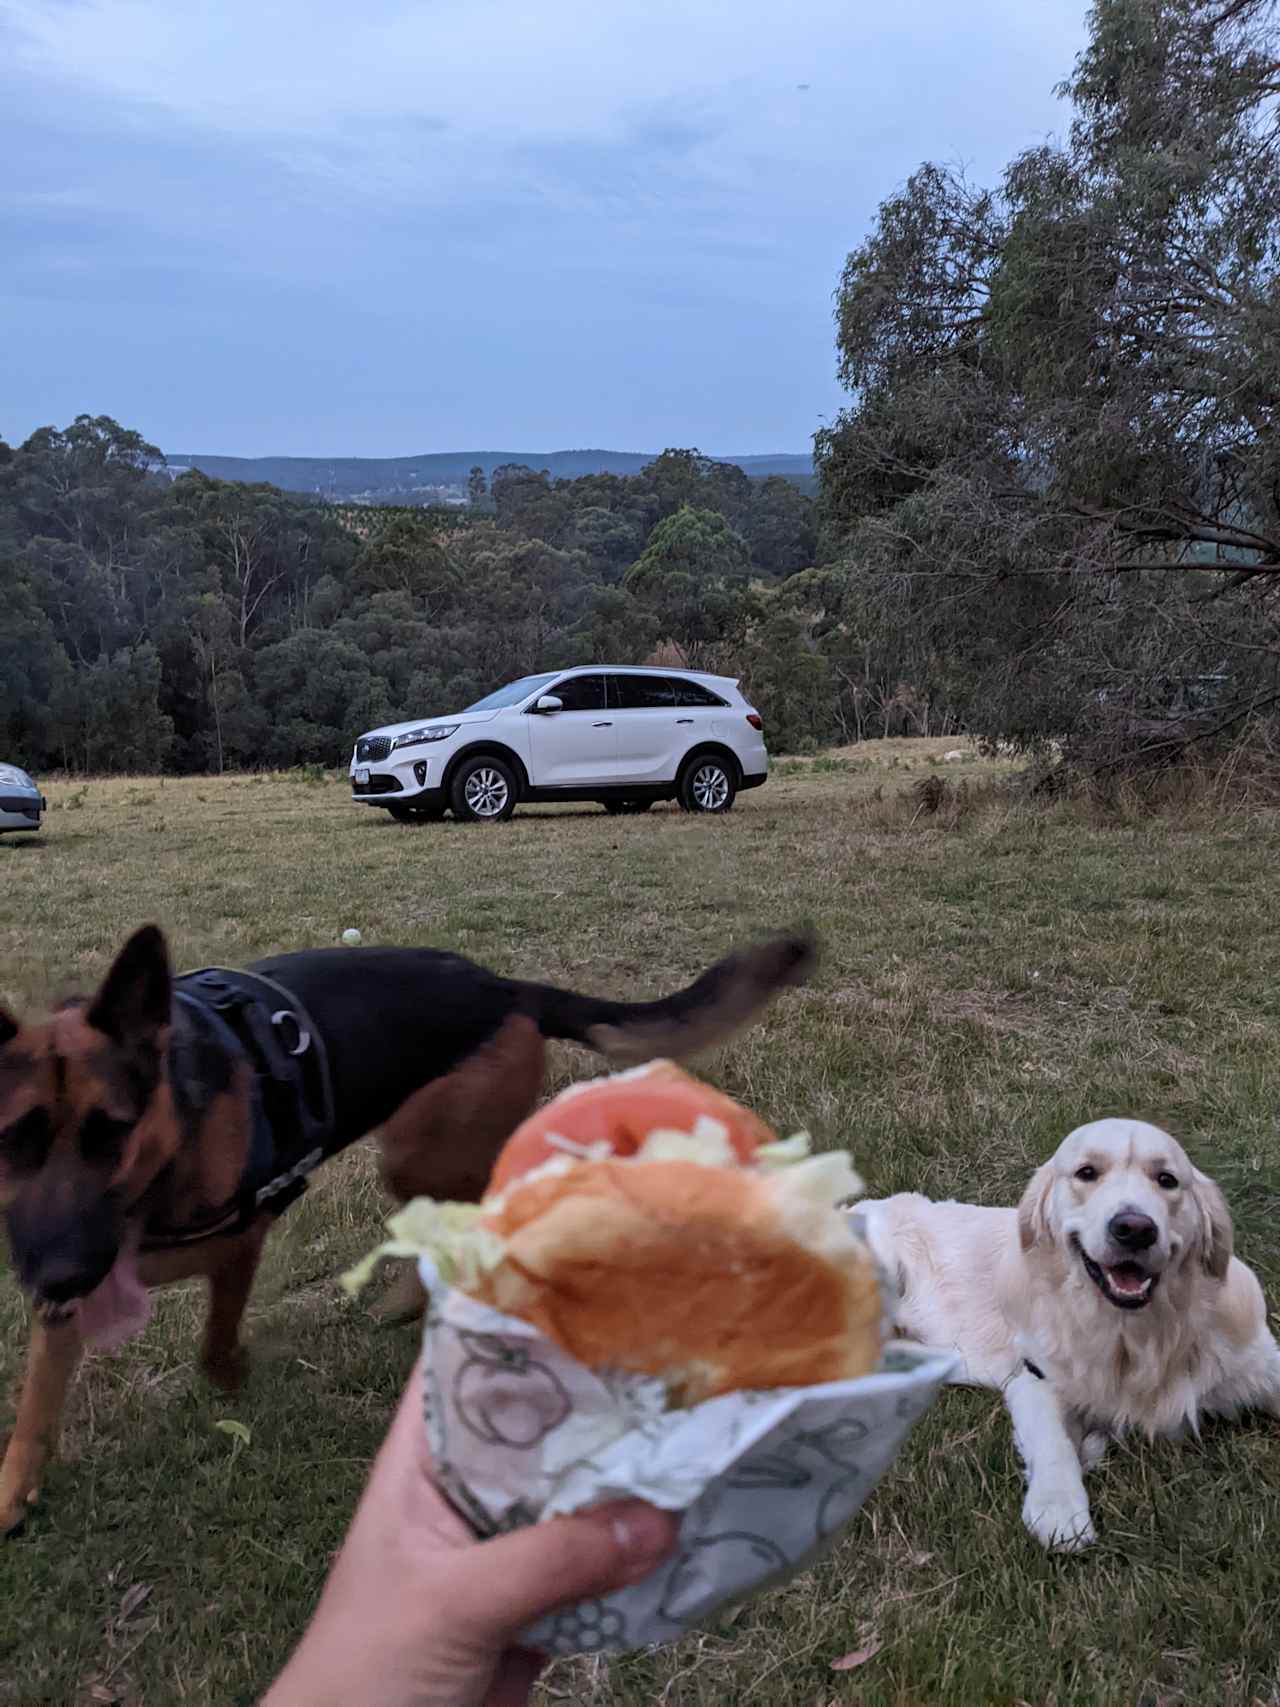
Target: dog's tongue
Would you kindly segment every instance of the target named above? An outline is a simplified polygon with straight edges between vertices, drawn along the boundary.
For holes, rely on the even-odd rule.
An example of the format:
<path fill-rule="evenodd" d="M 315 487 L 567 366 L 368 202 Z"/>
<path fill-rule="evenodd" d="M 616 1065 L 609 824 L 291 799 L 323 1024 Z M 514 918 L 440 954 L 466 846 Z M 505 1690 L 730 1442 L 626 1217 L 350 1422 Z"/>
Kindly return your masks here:
<path fill-rule="evenodd" d="M 151 1311 L 150 1296 L 138 1277 L 136 1251 L 126 1250 L 121 1253 L 107 1276 L 96 1289 L 79 1302 L 79 1321 L 83 1338 L 97 1349 L 113 1350 L 146 1327 Z"/>

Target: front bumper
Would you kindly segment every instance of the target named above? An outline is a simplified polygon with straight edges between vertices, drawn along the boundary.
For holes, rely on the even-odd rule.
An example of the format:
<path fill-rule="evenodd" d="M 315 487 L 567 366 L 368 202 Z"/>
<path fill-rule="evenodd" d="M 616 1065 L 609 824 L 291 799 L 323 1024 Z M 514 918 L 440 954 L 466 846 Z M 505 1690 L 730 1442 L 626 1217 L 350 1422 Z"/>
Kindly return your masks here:
<path fill-rule="evenodd" d="M 394 803 L 425 805 L 439 803 L 444 798 L 443 779 L 445 766 L 441 757 L 423 758 L 420 749 L 408 749 L 405 756 L 397 761 L 392 754 L 379 761 L 352 762 L 349 770 L 353 803 L 385 806 Z M 367 780 L 359 780 L 366 772 Z"/>
<path fill-rule="evenodd" d="M 33 831 L 40 829 L 42 816 L 48 805 L 43 795 L 24 792 L 0 795 L 0 831 L 24 830 Z"/>

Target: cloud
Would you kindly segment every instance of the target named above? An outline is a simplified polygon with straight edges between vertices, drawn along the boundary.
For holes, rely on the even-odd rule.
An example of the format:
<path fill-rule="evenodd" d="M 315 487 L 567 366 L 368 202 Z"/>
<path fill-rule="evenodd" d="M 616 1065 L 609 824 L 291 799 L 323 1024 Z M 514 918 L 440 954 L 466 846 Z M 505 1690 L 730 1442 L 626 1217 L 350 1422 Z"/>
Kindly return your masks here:
<path fill-rule="evenodd" d="M 333 407 L 334 450 L 408 432 L 409 446 L 500 437 L 503 417 L 563 424 L 565 437 L 642 444 L 692 439 L 740 450 L 800 444 L 835 402 L 829 299 L 844 254 L 869 226 L 877 204 L 924 158 L 964 159 L 980 180 L 1059 120 L 1051 91 L 1082 39 L 1083 0 L 916 0 L 895 9 L 828 0 L 425 0 L 0 0 L 0 147 L 12 167 L 0 185 L 0 245 L 15 259 L 0 287 L 29 330 L 19 365 L 35 420 L 52 418 L 44 375 L 57 371 L 123 387 L 123 396 L 78 400 L 127 414 L 134 394 L 181 424 L 181 401 L 163 386 L 177 337 L 219 411 L 179 431 L 139 420 L 154 436 L 230 449 L 254 449 L 267 374 L 298 399 L 295 450 L 316 430 L 315 396 Z M 109 354 L 113 338 L 156 373 L 145 380 Z M 421 426 L 415 428 L 408 369 L 420 372 Z M 64 347 L 69 324 L 84 342 L 77 365 Z"/>
<path fill-rule="evenodd" d="M 962 8 L 927 0 L 894 12 L 831 0 L 807 0 L 788 11 L 772 0 L 462 0 L 369 0 L 357 7 L 331 0 L 3 0 L 17 63 L 27 74 L 114 101 L 130 126 L 154 133 L 168 124 L 257 144 L 304 174 L 364 185 L 368 193 L 445 202 L 478 188 L 548 194 L 547 159 L 558 161 L 557 181 L 573 183 L 573 150 L 626 152 L 714 187 L 740 188 L 748 178 L 798 168 L 824 174 L 843 150 L 896 106 L 905 122 L 927 136 L 933 113 L 969 114 L 983 97 L 983 60 L 995 70 L 1003 113 L 989 115 L 985 130 L 1007 130 L 1021 107 L 1045 108 L 1047 86 L 1007 87 L 1009 59 L 1059 47 L 1053 63 L 1061 71 L 1077 21 L 1075 5 L 1030 7 L 1003 0 Z"/>

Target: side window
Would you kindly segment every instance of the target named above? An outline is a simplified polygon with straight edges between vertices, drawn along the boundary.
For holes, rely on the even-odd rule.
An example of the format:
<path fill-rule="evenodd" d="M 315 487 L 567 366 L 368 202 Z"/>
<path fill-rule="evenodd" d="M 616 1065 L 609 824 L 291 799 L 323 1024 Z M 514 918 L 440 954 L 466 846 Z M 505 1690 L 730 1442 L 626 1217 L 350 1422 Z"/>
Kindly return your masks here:
<path fill-rule="evenodd" d="M 725 707 L 726 702 L 713 692 L 702 685 L 684 678 L 671 678 L 671 684 L 674 694 L 674 703 L 681 707 Z"/>
<path fill-rule="evenodd" d="M 627 674 L 611 677 L 611 702 L 617 709 L 634 709 L 671 708 L 675 703 L 672 685 L 669 679 L 657 676 Z"/>
<path fill-rule="evenodd" d="M 565 711 L 599 711 L 605 708 L 605 679 L 603 675 L 584 675 L 570 678 L 545 690 L 561 700 Z"/>

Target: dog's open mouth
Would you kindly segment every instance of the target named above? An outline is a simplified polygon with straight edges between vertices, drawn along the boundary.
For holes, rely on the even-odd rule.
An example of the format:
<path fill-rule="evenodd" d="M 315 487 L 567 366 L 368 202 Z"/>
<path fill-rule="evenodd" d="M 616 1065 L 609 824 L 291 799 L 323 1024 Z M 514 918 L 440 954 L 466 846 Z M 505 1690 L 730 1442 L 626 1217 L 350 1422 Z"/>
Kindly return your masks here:
<path fill-rule="evenodd" d="M 1108 1301 L 1118 1308 L 1131 1310 L 1143 1308 L 1149 1303 L 1159 1279 L 1159 1275 L 1148 1271 L 1137 1261 L 1128 1259 L 1112 1264 L 1100 1264 L 1091 1259 L 1075 1239 L 1076 1245 L 1087 1273 Z"/>

